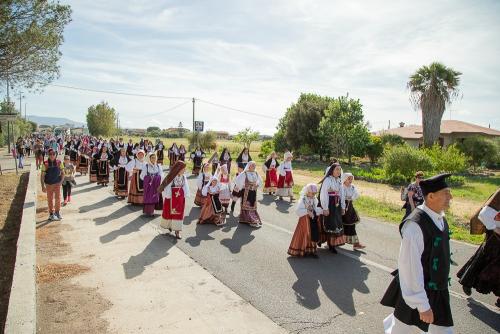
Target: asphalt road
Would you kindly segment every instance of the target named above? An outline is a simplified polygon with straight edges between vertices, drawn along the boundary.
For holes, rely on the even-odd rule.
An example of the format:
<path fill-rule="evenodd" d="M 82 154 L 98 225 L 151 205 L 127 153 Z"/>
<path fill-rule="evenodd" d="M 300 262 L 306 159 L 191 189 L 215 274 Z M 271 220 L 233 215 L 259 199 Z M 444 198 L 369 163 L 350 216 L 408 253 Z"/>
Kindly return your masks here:
<path fill-rule="evenodd" d="M 363 217 L 358 229 L 359 237 L 367 247 L 364 252 L 355 252 L 348 246 L 344 246 L 340 254 L 334 255 L 326 249 L 319 251 L 319 259 L 309 258 L 291 258 L 286 254 L 297 220 L 293 205 L 286 201 L 277 201 L 271 196 L 259 196 L 259 212 L 264 225 L 261 229 L 254 229 L 237 223 L 238 205 L 234 216 L 229 216 L 226 226 L 220 228 L 213 225 L 195 225 L 201 209 L 193 206 L 195 186 L 193 178 L 190 182 L 192 195 L 187 209 L 189 214 L 184 223 L 183 238 L 177 246 L 238 294 L 292 333 L 383 333 L 382 321 L 392 310 L 378 304 L 392 277 L 390 273 L 397 265 L 397 257 L 399 250 L 399 234 L 396 226 Z M 452 309 L 454 314 L 456 333 L 497 333 L 500 329 L 500 317 L 497 309 L 494 305 L 496 298 L 491 295 L 486 296 L 475 293 L 469 298 L 465 296 L 455 278 L 456 271 L 474 252 L 476 247 L 457 242 L 452 242 L 453 259 L 460 265 L 452 267 Z"/>

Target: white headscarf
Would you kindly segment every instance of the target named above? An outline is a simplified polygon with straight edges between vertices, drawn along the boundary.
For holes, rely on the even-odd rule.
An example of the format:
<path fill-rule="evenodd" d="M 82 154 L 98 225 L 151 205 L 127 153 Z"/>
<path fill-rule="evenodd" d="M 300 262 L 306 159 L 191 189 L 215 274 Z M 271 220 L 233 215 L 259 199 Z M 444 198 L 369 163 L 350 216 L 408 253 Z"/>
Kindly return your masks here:
<path fill-rule="evenodd" d="M 352 173 L 348 172 L 341 174 L 341 182 L 343 185 L 345 181 L 350 177 L 352 177 L 353 182 L 354 181 L 354 177 Z"/>
<path fill-rule="evenodd" d="M 248 171 L 251 164 L 253 164 L 256 168 L 256 162 L 254 161 L 249 161 L 245 167 L 245 168 L 243 172 L 247 172 Z"/>
<path fill-rule="evenodd" d="M 288 151 L 284 153 L 284 158 L 285 162 L 288 158 L 292 158 L 293 156 L 291 152 Z"/>
<path fill-rule="evenodd" d="M 300 196 L 306 196 L 308 192 L 318 193 L 318 186 L 314 183 L 310 183 L 308 184 L 302 188 L 301 193 L 300 191 Z"/>

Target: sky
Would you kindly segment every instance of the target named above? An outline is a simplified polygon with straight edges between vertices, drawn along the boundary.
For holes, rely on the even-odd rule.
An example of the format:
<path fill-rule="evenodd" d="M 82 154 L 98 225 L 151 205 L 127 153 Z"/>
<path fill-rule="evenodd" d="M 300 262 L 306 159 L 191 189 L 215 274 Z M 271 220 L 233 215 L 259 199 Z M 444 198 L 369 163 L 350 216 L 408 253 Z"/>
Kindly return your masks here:
<path fill-rule="evenodd" d="M 28 115 L 64 117 L 84 122 L 87 107 L 106 100 L 119 114 L 121 126 L 126 128 L 167 127 L 177 126 L 181 121 L 187 129 L 192 127 L 192 97 L 198 99 L 195 104 L 196 120 L 205 121 L 205 129 L 223 130 L 235 133 L 248 126 L 264 134 L 273 134 L 279 119 L 303 92 L 335 97 L 347 94 L 362 101 L 365 116 L 373 131 L 396 126 L 400 122 L 415 124 L 422 122 L 419 113 L 412 108 L 406 86 L 409 76 L 420 67 L 438 61 L 463 73 L 460 85 L 462 98 L 451 105 L 442 119 L 456 119 L 500 129 L 500 42 L 500 1 L 445 0 L 397 1 L 376 0 L 324 1 L 319 0 L 177 1 L 148 0 L 62 1 L 72 6 L 72 22 L 66 27 L 61 62 L 61 77 L 52 84 L 99 90 L 184 98 L 145 98 L 75 90 L 50 85 L 40 94 L 27 94 L 25 99 Z M 230 107 L 241 111 L 223 108 L 214 104 Z"/>

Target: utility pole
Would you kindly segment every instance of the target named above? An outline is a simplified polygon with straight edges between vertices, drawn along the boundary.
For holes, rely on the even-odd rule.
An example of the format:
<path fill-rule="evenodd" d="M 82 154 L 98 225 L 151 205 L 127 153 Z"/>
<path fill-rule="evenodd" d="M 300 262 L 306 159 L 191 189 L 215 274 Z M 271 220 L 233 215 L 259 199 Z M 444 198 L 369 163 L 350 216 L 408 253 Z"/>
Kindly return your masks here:
<path fill-rule="evenodd" d="M 21 118 L 22 116 L 22 92 L 18 93 L 20 94 L 19 97 L 19 112 Z"/>
<path fill-rule="evenodd" d="M 388 122 L 388 128 L 389 130 L 391 126 L 390 123 L 390 119 Z"/>
<path fill-rule="evenodd" d="M 25 103 L 25 110 L 24 108 L 25 116 L 25 121 L 27 121 L 26 109 L 28 109 L 26 107 L 27 103 Z"/>
<path fill-rule="evenodd" d="M 193 108 L 193 123 L 192 128 L 193 134 L 194 136 L 195 128 L 195 99 L 193 96 L 192 100 Z"/>

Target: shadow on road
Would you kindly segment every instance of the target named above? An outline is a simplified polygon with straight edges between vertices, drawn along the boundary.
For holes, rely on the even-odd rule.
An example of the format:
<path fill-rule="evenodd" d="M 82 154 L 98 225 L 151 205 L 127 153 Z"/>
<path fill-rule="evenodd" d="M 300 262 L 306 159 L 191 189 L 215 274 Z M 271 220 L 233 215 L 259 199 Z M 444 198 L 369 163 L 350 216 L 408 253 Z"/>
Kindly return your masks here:
<path fill-rule="evenodd" d="M 162 235 L 156 235 L 141 253 L 137 255 L 130 256 L 129 260 L 125 263 L 122 263 L 123 268 L 126 279 L 131 279 L 136 277 L 142 274 L 146 267 L 160 260 L 168 255 L 168 250 L 174 245 L 169 241 Z"/>
<path fill-rule="evenodd" d="M 78 184 L 75 191 L 74 189 L 72 192 L 72 196 L 79 194 L 81 194 L 89 192 L 96 190 L 103 187 L 102 186 L 98 185 L 96 185 L 91 187 L 85 188 L 80 188 L 85 184 Z"/>
<path fill-rule="evenodd" d="M 88 212 L 93 210 L 97 210 L 108 206 L 111 205 L 119 200 L 113 196 L 110 196 L 103 200 L 90 205 L 82 206 L 81 207 L 80 206 L 79 213 L 83 213 Z"/>
<path fill-rule="evenodd" d="M 289 200 L 278 200 L 280 199 L 276 200 L 276 207 L 279 212 L 284 213 L 289 213 L 289 209 L 294 206 L 294 202 L 290 202 Z"/>
<path fill-rule="evenodd" d="M 206 241 L 215 240 L 210 234 L 211 233 L 219 229 L 221 229 L 215 225 L 211 224 L 204 224 L 200 225 L 198 224 L 195 229 L 195 236 L 191 236 L 187 238 L 186 238 L 185 242 L 189 244 L 190 246 L 195 247 L 200 246 L 200 245 L 202 241 Z"/>
<path fill-rule="evenodd" d="M 467 305 L 470 309 L 470 313 L 485 324 L 491 327 L 493 330 L 498 332 L 500 329 L 500 319 L 498 314 L 474 302 L 472 298 L 468 298 L 468 303 Z"/>
<path fill-rule="evenodd" d="M 122 206 L 118 209 L 112 213 L 108 215 L 102 217 L 98 217 L 94 219 L 95 224 L 98 225 L 102 225 L 113 220 L 121 218 L 127 215 L 128 214 L 139 211 L 142 208 L 138 206 L 127 205 L 123 206 Z"/>
<path fill-rule="evenodd" d="M 277 197 L 273 195 L 264 194 L 261 200 L 258 201 L 259 204 L 267 206 L 271 205 L 271 204 L 276 202 Z"/>
<path fill-rule="evenodd" d="M 232 238 L 226 238 L 220 241 L 220 245 L 221 244 L 229 249 L 231 253 L 235 254 L 240 252 L 243 246 L 249 243 L 256 238 L 252 233 L 255 229 L 245 224 L 236 223 L 238 224 L 235 231 L 232 236 Z"/>
<path fill-rule="evenodd" d="M 345 314 L 352 316 L 356 315 L 353 297 L 354 289 L 364 294 L 369 294 L 369 289 L 365 283 L 370 271 L 362 262 L 353 260 L 340 255 L 333 255 L 326 250 L 319 250 L 320 259 L 316 259 L 307 257 L 303 258 L 289 257 L 288 261 L 298 280 L 292 286 L 297 299 L 297 303 L 309 309 L 317 309 L 321 304 L 318 293 L 320 285 L 326 296 Z"/>
<path fill-rule="evenodd" d="M 120 228 L 120 229 L 112 231 L 100 237 L 100 242 L 104 244 L 104 243 L 108 243 L 114 240 L 120 236 L 130 234 L 134 232 L 138 232 L 142 226 L 148 223 L 147 219 L 141 216 L 139 216 L 125 225 Z"/>

